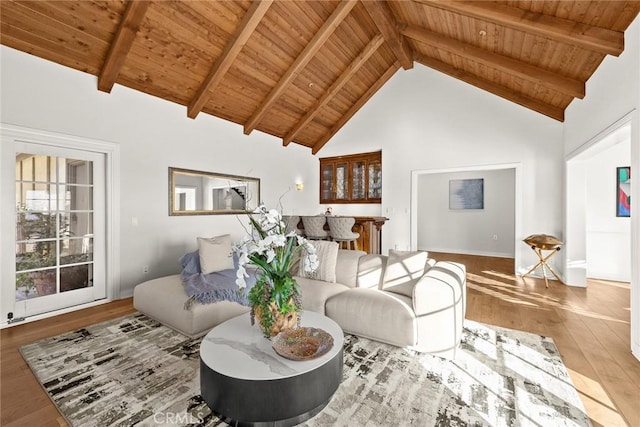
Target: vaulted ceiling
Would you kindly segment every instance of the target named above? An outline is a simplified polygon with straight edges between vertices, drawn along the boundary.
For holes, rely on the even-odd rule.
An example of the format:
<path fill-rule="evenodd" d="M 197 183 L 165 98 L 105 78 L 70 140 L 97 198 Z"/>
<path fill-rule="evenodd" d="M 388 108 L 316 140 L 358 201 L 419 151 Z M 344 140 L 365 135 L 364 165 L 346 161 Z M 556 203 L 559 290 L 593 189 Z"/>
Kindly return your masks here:
<path fill-rule="evenodd" d="M 422 0 L 387 1 L 357 0 L 329 1 L 110 1 L 88 0 L 66 1 L 0 1 L 1 44 L 98 76 L 98 89 L 109 93 L 116 83 L 185 106 L 185 114 L 194 119 L 200 114 L 212 115 L 243 125 L 245 135 L 255 130 L 278 136 L 285 146 L 292 142 L 311 148 L 315 155 L 341 128 L 399 69 L 410 70 L 417 62 L 562 122 L 565 110 L 574 98 L 585 97 L 585 83 L 607 55 L 619 56 L 624 48 L 624 32 L 640 10 L 640 1 L 500 1 L 494 2 Z"/>

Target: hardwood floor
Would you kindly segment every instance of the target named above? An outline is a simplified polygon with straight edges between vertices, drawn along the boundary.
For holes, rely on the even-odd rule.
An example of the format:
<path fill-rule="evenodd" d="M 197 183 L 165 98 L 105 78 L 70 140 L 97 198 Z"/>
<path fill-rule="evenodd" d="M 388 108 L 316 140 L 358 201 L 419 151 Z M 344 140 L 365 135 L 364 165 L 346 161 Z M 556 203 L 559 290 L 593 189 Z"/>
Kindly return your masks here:
<path fill-rule="evenodd" d="M 0 330 L 0 425 L 4 427 L 45 426 L 67 426 L 65 420 L 59 413 L 28 367 L 18 350 L 20 346 L 47 337 L 53 336 L 131 313 L 135 311 L 132 304 L 132 297 L 105 304 L 46 319 Z"/>
<path fill-rule="evenodd" d="M 629 283 L 589 280 L 587 288 L 568 287 L 554 281 L 549 281 L 549 288 L 545 288 L 544 279 L 514 277 L 513 259 L 509 259 L 450 254 L 429 253 L 435 259 L 461 262 L 467 266 L 467 319 L 553 337 L 590 418 L 594 426 L 640 426 L 640 363 L 630 352 L 630 288 Z"/>
<path fill-rule="evenodd" d="M 433 258 L 463 262 L 467 267 L 468 289 L 467 318 L 473 320 L 548 336 L 554 339 L 594 426 L 640 426 L 640 362 L 630 354 L 630 286 L 625 283 L 590 280 L 587 288 L 566 287 L 553 280 L 547 290 L 542 279 L 523 279 L 513 276 L 513 259 L 430 253 Z M 30 425 L 49 426 L 67 425 L 34 377 L 18 351 L 21 345 L 133 312 L 131 298 L 55 317 L 2 330 L 0 337 L 1 354 L 0 361 L 0 425 L 9 427 Z"/>

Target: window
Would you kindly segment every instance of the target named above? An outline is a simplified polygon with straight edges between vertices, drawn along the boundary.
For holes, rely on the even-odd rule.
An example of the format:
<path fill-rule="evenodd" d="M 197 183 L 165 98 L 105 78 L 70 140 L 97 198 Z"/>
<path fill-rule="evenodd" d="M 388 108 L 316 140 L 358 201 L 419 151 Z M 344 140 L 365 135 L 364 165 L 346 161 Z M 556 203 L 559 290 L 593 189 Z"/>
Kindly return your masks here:
<path fill-rule="evenodd" d="M 93 286 L 93 162 L 52 156 L 16 153 L 16 296 L 17 300 L 35 298 Z"/>

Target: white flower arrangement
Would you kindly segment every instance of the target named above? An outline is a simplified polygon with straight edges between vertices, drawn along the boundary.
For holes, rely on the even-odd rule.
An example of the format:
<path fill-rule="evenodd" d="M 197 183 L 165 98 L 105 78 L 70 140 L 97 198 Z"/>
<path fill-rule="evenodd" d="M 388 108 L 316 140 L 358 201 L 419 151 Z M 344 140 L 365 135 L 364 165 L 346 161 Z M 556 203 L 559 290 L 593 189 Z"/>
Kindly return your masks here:
<path fill-rule="evenodd" d="M 246 270 L 247 264 L 253 264 L 259 267 L 272 280 L 287 275 L 294 260 L 294 255 L 301 249 L 304 253 L 302 260 L 305 272 L 314 272 L 318 266 L 318 260 L 315 247 L 304 237 L 292 232 L 286 233 L 286 225 L 282 220 L 282 216 L 278 210 L 274 209 L 268 210 L 264 205 L 260 205 L 249 217 L 250 221 L 250 229 L 242 241 L 233 248 L 239 257 L 239 265 L 236 278 L 236 283 L 241 289 L 246 287 L 245 279 L 249 277 Z"/>
<path fill-rule="evenodd" d="M 315 246 L 293 231 L 286 234 L 286 226 L 279 211 L 260 206 L 249 217 L 251 227 L 244 239 L 232 249 L 239 255 L 239 265 L 235 282 L 241 288 L 246 288 L 247 264 L 252 264 L 258 267 L 262 272 L 255 283 L 248 292 L 248 299 L 251 306 L 251 324 L 258 318 L 265 338 L 275 335 L 281 328 L 276 321 L 277 316 L 293 319 L 299 324 L 298 312 L 302 309 L 300 289 L 292 274 L 291 269 L 296 253 L 301 250 L 305 253 L 302 260 L 305 271 L 312 272 L 319 266 Z"/>

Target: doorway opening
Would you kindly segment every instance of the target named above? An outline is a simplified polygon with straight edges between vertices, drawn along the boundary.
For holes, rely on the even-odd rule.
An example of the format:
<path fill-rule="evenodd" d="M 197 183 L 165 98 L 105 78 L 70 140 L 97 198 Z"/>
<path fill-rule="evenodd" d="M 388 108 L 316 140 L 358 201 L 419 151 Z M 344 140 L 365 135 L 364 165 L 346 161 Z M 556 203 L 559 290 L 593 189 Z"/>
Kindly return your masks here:
<path fill-rule="evenodd" d="M 521 194 L 520 163 L 514 163 L 458 168 L 412 171 L 411 205 L 411 250 L 447 251 L 477 255 L 514 258 L 515 273 L 524 268 L 520 263 L 523 249 L 527 249 L 526 245 L 517 245 L 517 239 L 521 234 L 522 203 Z M 494 185 L 487 181 L 489 189 L 485 188 L 485 209 L 503 209 L 497 214 L 485 215 L 479 210 L 457 211 L 449 209 L 449 178 L 479 178 L 494 179 Z M 497 216 L 503 224 L 484 224 L 471 233 L 463 232 L 458 243 L 459 248 L 451 247 L 444 248 L 435 240 L 429 238 L 444 233 L 454 237 L 457 233 L 455 227 L 445 227 L 434 234 L 433 227 L 433 218 L 427 217 L 430 203 L 427 199 L 438 205 L 438 209 L 446 221 L 457 223 L 463 220 L 470 226 L 477 221 L 495 221 Z M 500 232 L 492 231 L 497 229 L 505 230 Z M 502 189 L 496 189 L 497 184 Z"/>
<path fill-rule="evenodd" d="M 566 159 L 566 173 L 565 222 L 566 250 L 564 255 L 565 277 L 573 285 L 586 287 L 588 275 L 602 275 L 592 270 L 593 249 L 588 250 L 588 246 L 595 246 L 597 239 L 589 238 L 588 228 L 589 220 L 586 213 L 588 202 L 586 185 L 589 176 L 588 163 L 594 156 L 616 150 L 616 146 L 630 141 L 630 149 L 621 148 L 629 154 L 624 166 L 631 166 L 631 175 L 640 169 L 640 133 L 637 112 L 633 110 L 568 155 Z M 640 268 L 637 261 L 640 250 L 640 218 L 637 214 L 640 194 L 640 186 L 631 184 L 631 214 L 630 218 L 616 217 L 616 175 L 618 164 L 610 163 L 606 169 L 610 169 L 610 196 L 601 202 L 610 209 L 608 221 L 615 225 L 606 232 L 617 231 L 615 227 L 629 227 L 629 235 L 620 239 L 625 239 L 625 243 L 619 243 L 617 248 L 609 248 L 618 251 L 622 248 L 630 247 L 628 256 L 616 252 L 616 259 L 610 262 L 616 267 L 621 257 L 628 257 L 631 288 L 630 296 L 631 342 L 631 350 L 634 356 L 640 360 Z M 593 264 L 599 265 L 601 260 L 597 260 Z M 622 268 L 617 274 L 625 274 Z"/>
<path fill-rule="evenodd" d="M 568 156 L 566 162 L 566 234 L 565 275 L 567 282 L 575 286 L 586 286 L 588 278 L 627 282 L 631 282 L 631 218 L 617 215 L 619 197 L 616 179 L 619 167 L 628 168 L 631 164 L 631 122 L 629 116 L 629 120 L 622 120 L 611 126 Z"/>

